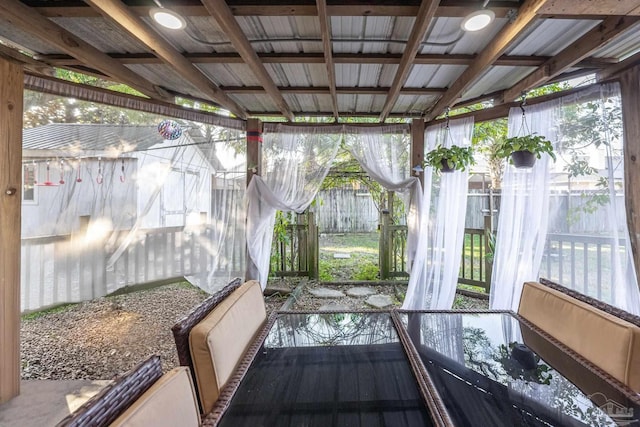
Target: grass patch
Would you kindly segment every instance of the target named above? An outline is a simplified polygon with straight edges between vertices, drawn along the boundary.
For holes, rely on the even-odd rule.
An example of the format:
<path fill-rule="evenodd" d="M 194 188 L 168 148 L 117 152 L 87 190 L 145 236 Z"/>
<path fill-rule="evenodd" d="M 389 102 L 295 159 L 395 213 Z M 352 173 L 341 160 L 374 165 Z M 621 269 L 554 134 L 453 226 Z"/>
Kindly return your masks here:
<path fill-rule="evenodd" d="M 378 280 L 379 276 L 379 269 L 377 264 L 371 263 L 366 263 L 361 265 L 359 269 L 355 272 L 354 277 L 355 280 L 362 280 L 366 281 L 367 280 L 371 281 Z"/>
<path fill-rule="evenodd" d="M 47 315 L 66 311 L 77 305 L 79 303 L 67 303 L 65 304 L 61 304 L 47 309 L 29 313 L 22 315 L 21 319 L 25 321 L 28 320 L 33 320 Z"/>

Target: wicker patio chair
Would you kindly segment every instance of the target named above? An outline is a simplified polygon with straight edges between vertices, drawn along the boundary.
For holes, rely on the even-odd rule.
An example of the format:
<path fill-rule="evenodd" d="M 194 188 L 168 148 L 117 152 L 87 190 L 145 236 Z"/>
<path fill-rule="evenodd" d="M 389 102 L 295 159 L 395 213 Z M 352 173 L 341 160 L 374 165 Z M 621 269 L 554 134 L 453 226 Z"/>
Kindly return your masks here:
<path fill-rule="evenodd" d="M 130 406 L 163 375 L 159 356 L 152 356 L 110 384 L 72 413 L 58 423 L 56 427 L 101 427 L 108 426 Z"/>

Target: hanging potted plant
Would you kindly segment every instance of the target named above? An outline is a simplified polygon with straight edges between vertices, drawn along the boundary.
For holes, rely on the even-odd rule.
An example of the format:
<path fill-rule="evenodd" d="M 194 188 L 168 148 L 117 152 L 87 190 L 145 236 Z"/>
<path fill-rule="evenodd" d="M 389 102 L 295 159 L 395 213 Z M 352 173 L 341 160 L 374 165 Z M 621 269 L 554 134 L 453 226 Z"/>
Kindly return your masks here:
<path fill-rule="evenodd" d="M 542 153 L 547 153 L 551 158 L 556 159 L 551 142 L 543 136 L 533 133 L 519 136 L 507 138 L 501 143 L 496 151 L 496 157 L 505 158 L 511 156 L 511 163 L 517 168 L 531 168 L 535 163 L 536 159 L 541 158 Z"/>
<path fill-rule="evenodd" d="M 471 147 L 461 147 L 453 144 L 449 149 L 439 144 L 436 148 L 428 152 L 425 157 L 426 164 L 442 172 L 452 172 L 456 170 L 464 171 L 469 165 L 475 164 Z"/>

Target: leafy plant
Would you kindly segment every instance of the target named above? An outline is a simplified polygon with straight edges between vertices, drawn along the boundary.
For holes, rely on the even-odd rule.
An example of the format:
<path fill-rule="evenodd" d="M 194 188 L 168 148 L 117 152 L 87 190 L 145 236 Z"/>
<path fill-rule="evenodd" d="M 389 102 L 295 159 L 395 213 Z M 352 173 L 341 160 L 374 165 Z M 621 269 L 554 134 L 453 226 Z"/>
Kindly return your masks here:
<path fill-rule="evenodd" d="M 367 281 L 378 280 L 379 276 L 379 269 L 377 265 L 372 263 L 365 263 L 360 266 L 359 270 L 355 272 L 354 276 L 354 280 L 360 280 Z"/>
<path fill-rule="evenodd" d="M 443 147 L 442 145 L 438 144 L 435 149 L 428 152 L 425 157 L 427 165 L 431 166 L 440 171 L 443 171 L 445 162 L 450 169 L 463 171 L 470 165 L 475 164 L 475 161 L 473 157 L 473 152 L 471 147 L 461 147 L 453 144 L 450 148 Z"/>
<path fill-rule="evenodd" d="M 555 161 L 556 157 L 551 142 L 543 136 L 534 133 L 525 135 L 507 138 L 502 141 L 496 151 L 496 156 L 502 158 L 506 158 L 516 151 L 528 151 L 536 155 L 537 159 L 541 158 L 541 153 L 548 153 Z"/>

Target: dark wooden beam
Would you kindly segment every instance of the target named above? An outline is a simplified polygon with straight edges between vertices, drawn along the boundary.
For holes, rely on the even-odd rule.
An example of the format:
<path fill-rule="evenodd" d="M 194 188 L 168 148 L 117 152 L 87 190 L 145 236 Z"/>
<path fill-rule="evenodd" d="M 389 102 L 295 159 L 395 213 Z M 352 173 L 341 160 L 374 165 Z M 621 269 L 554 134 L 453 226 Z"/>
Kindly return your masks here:
<path fill-rule="evenodd" d="M 412 68 L 414 60 L 426 35 L 439 3 L 439 0 L 423 0 L 418 11 L 410 34 L 395 75 L 390 89 L 379 117 L 380 122 L 384 122 L 391 111 Z"/>
<path fill-rule="evenodd" d="M 402 56 L 401 54 L 358 54 L 334 53 L 332 56 L 334 64 L 399 64 Z M 264 63 L 324 64 L 325 60 L 323 53 L 258 53 L 258 57 Z M 429 65 L 438 64 L 459 65 L 469 65 L 476 59 L 476 55 L 454 54 L 417 54 L 412 64 Z M 238 53 L 183 53 L 184 57 L 195 63 L 244 63 L 242 59 Z M 493 65 L 510 66 L 537 67 L 548 61 L 551 57 L 541 56 L 513 56 L 503 55 L 496 60 Z M 152 54 L 144 53 L 131 53 L 125 54 L 113 53 L 108 55 L 124 64 L 153 64 L 162 63 L 161 59 Z M 68 55 L 49 54 L 51 55 L 39 54 L 34 58 L 53 66 L 77 65 L 80 61 Z M 605 68 L 619 62 L 617 58 L 586 58 L 574 65 L 577 67 L 598 69 Z"/>
<path fill-rule="evenodd" d="M 640 17 L 622 16 L 612 16 L 607 18 L 599 25 L 588 32 L 570 45 L 558 54 L 553 56 L 535 71 L 505 91 L 503 99 L 509 101 L 516 99 L 524 92 L 541 85 L 565 71 L 590 54 L 613 40 L 638 22 Z"/>
<path fill-rule="evenodd" d="M 518 11 L 517 17 L 510 23 L 504 26 L 496 36 L 480 53 L 476 59 L 462 74 L 453 84 L 449 90 L 445 93 L 431 110 L 427 113 L 426 118 L 427 121 L 431 120 L 443 112 L 446 108 L 454 105 L 461 94 L 482 75 L 486 68 L 492 65 L 527 27 L 537 19 L 537 13 L 547 0 L 526 0 Z"/>
<path fill-rule="evenodd" d="M 183 78 L 202 94 L 202 96 L 218 104 L 241 118 L 246 118 L 246 111 L 239 105 L 218 88 L 218 86 L 207 77 L 177 50 L 163 37 L 140 18 L 129 10 L 126 5 L 119 0 L 86 0 L 89 4 L 101 13 L 103 17 L 124 30 L 147 47 L 166 64 L 172 68 Z"/>
<path fill-rule="evenodd" d="M 340 94 L 383 95 L 389 92 L 390 87 L 336 87 L 336 93 Z M 301 94 L 324 95 L 330 95 L 330 87 L 290 87 L 278 87 L 279 91 L 284 94 Z M 224 86 L 220 88 L 227 93 L 258 94 L 265 94 L 266 92 L 264 88 L 260 86 Z M 400 93 L 406 95 L 437 95 L 445 92 L 446 88 L 403 88 Z"/>
<path fill-rule="evenodd" d="M 380 113 L 367 111 L 368 112 L 339 111 L 339 115 L 341 118 L 350 117 L 378 117 Z M 298 111 L 294 111 L 294 114 L 301 117 L 333 117 L 333 112 L 329 111 L 308 112 Z M 272 111 L 249 111 L 249 114 L 253 117 L 279 117 L 282 115 L 278 112 Z M 420 113 L 390 113 L 388 118 L 407 119 L 422 117 Z M 266 123 L 269 120 L 265 120 Z"/>
<path fill-rule="evenodd" d="M 414 0 L 402 1 L 398 0 L 386 2 L 373 5 L 360 1 L 328 2 L 327 9 L 328 16 L 406 16 L 411 17 L 416 16 L 421 2 Z M 273 1 L 266 3 L 235 1 L 231 0 L 227 2 L 234 16 L 317 16 L 317 7 L 313 0 L 293 4 L 284 2 L 278 3 Z M 34 3 L 41 14 L 51 17 L 92 17 L 98 14 L 90 8 L 73 2 L 67 6 L 62 6 L 57 2 L 39 1 Z M 478 9 L 477 1 L 443 0 L 437 10 L 435 17 L 464 17 Z M 198 2 L 190 2 L 190 4 L 176 5 L 170 5 L 171 9 L 186 17 L 193 16 L 208 16 L 209 14 L 203 5 Z M 513 2 L 505 1 L 492 1 L 489 6 L 499 18 L 506 17 L 514 8 Z M 148 16 L 149 8 L 156 6 L 150 3 L 144 6 L 131 6 L 132 10 L 140 16 Z"/>
<path fill-rule="evenodd" d="M 216 21 L 220 27 L 244 61 L 251 69 L 260 83 L 265 89 L 280 110 L 281 114 L 285 116 L 288 120 L 293 120 L 293 114 L 279 90 L 245 35 L 233 14 L 224 0 L 203 0 L 203 4 Z"/>
<path fill-rule="evenodd" d="M 327 13 L 327 7 L 326 0 L 316 0 L 317 7 L 323 46 L 324 60 L 326 65 L 328 81 L 334 115 L 335 119 L 338 120 L 338 105 L 336 87 L 335 67 L 334 66 L 332 54 L 332 45 L 331 40 L 332 36 L 330 23 Z"/>
<path fill-rule="evenodd" d="M 122 64 L 43 16 L 33 9 L 16 0 L 5 0 L 0 3 L 0 15 L 22 31 L 35 37 L 43 40 L 86 64 L 90 64 L 94 68 L 99 70 L 113 80 L 125 84 L 154 99 L 170 100 L 169 94 L 163 89 L 146 80 Z"/>

